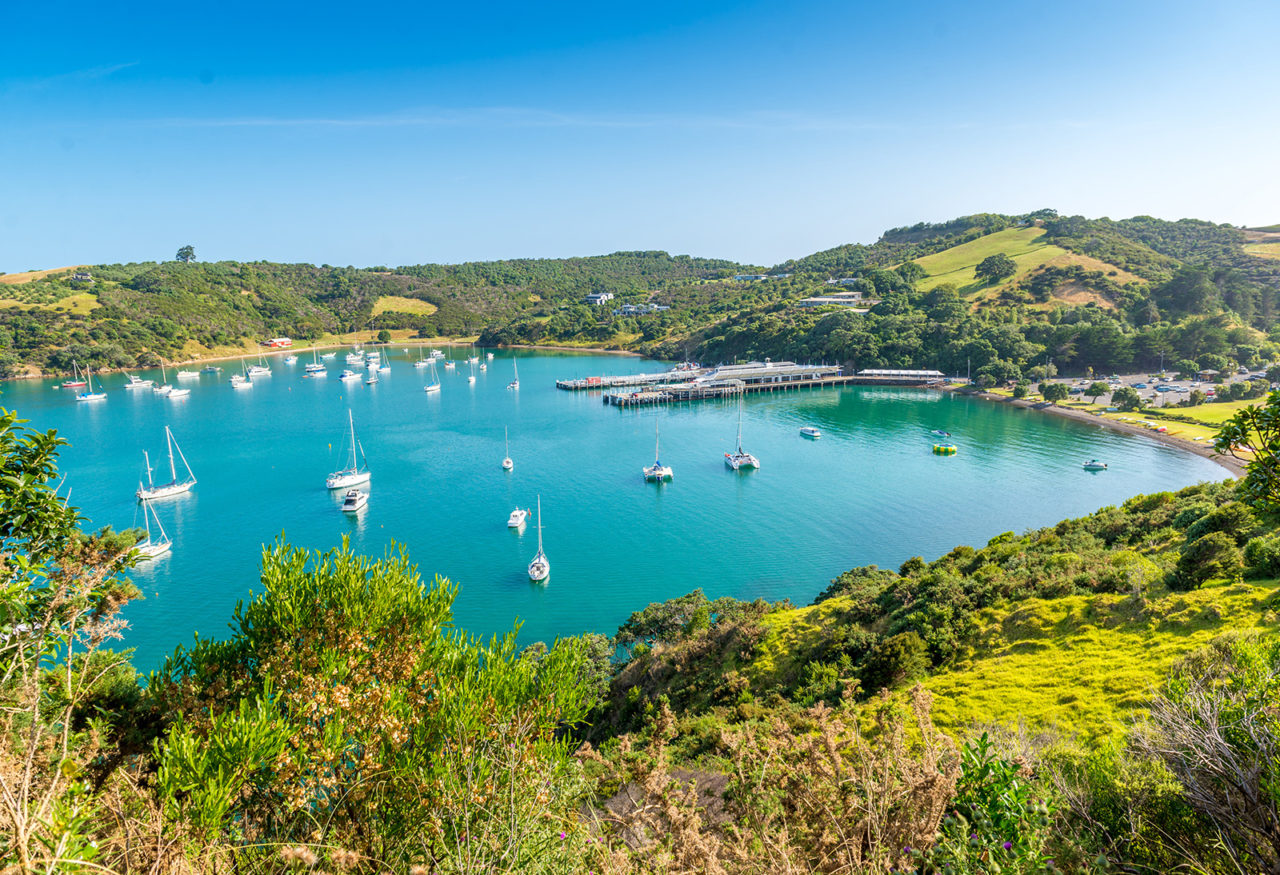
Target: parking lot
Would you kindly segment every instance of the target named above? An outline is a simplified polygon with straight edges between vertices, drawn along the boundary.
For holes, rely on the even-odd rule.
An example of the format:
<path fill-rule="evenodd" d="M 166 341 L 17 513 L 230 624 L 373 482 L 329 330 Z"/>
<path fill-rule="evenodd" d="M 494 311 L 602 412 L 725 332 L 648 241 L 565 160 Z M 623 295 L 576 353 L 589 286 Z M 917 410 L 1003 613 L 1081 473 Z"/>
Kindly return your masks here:
<path fill-rule="evenodd" d="M 1085 392 L 1095 382 L 1106 382 L 1113 391 L 1121 387 L 1131 387 L 1137 390 L 1145 405 L 1154 407 L 1173 406 L 1185 401 L 1189 398 L 1193 390 L 1201 390 L 1211 401 L 1215 396 L 1215 386 L 1221 384 L 1229 385 L 1235 382 L 1248 382 L 1255 379 L 1266 379 L 1265 369 L 1239 369 L 1237 373 L 1228 375 L 1220 374 L 1209 379 L 1176 380 L 1172 374 L 1153 373 L 1129 375 L 1099 375 L 1091 379 L 1077 378 L 1052 380 L 1067 385 L 1072 399 L 1093 400 Z M 1097 398 L 1098 404 L 1109 404 L 1110 392 Z"/>

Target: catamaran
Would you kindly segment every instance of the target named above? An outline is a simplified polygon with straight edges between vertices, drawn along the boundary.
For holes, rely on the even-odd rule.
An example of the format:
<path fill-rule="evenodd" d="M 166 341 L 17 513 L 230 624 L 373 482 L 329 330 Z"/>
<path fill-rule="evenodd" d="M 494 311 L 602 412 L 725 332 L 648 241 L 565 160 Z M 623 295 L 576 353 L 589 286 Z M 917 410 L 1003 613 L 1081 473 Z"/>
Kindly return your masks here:
<path fill-rule="evenodd" d="M 428 363 L 430 368 L 431 382 L 424 387 L 425 393 L 435 393 L 440 391 L 441 385 L 435 367 L 435 360 L 431 359 Z"/>
<path fill-rule="evenodd" d="M 349 418 L 351 442 L 350 446 L 351 456 L 351 462 L 349 467 L 329 475 L 326 481 L 326 485 L 328 489 L 351 488 L 370 481 L 371 477 L 362 449 L 357 442 L 354 429 L 353 415 L 349 409 Z M 365 465 L 362 471 L 361 465 L 362 461 Z"/>
<path fill-rule="evenodd" d="M 133 549 L 140 554 L 139 562 L 150 561 L 171 551 L 172 542 L 165 532 L 153 507 L 149 503 L 143 502 L 144 525 L 146 529 L 146 538 L 135 545 Z M 159 539 L 153 541 L 148 513 L 154 517 L 159 531 Z"/>
<path fill-rule="evenodd" d="M 504 436 L 505 454 L 502 463 L 502 468 L 507 471 L 513 471 L 514 464 L 509 454 L 509 444 L 508 429 L 504 425 Z"/>
<path fill-rule="evenodd" d="M 197 482 L 189 464 L 173 436 L 169 426 L 165 426 L 168 457 L 171 473 L 171 482 L 163 484 L 155 484 L 152 477 L 152 467 L 149 460 L 149 454 L 144 449 L 144 459 L 146 466 L 148 484 L 144 487 L 140 482 L 136 495 L 137 499 L 142 502 L 169 497 L 189 492 Z M 187 479 L 180 481 L 176 477 L 175 448 L 187 471 Z"/>
<path fill-rule="evenodd" d="M 673 477 L 673 471 L 671 467 L 662 465 L 660 461 L 659 445 L 659 433 L 657 424 L 655 421 L 655 460 L 654 465 L 642 468 L 645 481 L 655 482 L 670 481 Z"/>
<path fill-rule="evenodd" d="M 86 386 L 86 380 L 81 378 L 78 369 L 77 363 L 73 359 L 73 378 L 65 381 L 61 384 L 61 388 L 67 389 L 72 388 L 81 388 Z"/>
<path fill-rule="evenodd" d="M 105 392 L 93 392 L 91 369 L 86 368 L 85 374 L 87 387 L 85 392 L 76 395 L 77 401 L 91 401 L 102 400 L 107 397 Z"/>
<path fill-rule="evenodd" d="M 514 377 L 512 381 L 507 385 L 507 389 L 514 390 L 518 390 L 519 388 L 518 365 L 513 358 Z"/>
<path fill-rule="evenodd" d="M 540 505 L 540 494 L 537 505 L 538 551 L 528 565 L 528 573 L 530 580 L 537 582 L 543 582 L 549 577 L 550 563 L 543 550 L 542 537 L 542 529 Z"/>
<path fill-rule="evenodd" d="M 756 457 L 744 451 L 741 446 L 742 418 L 742 395 L 739 394 L 739 412 L 736 452 L 724 454 L 725 463 L 730 469 L 737 470 L 744 468 L 751 468 L 758 469 L 760 465 Z"/>

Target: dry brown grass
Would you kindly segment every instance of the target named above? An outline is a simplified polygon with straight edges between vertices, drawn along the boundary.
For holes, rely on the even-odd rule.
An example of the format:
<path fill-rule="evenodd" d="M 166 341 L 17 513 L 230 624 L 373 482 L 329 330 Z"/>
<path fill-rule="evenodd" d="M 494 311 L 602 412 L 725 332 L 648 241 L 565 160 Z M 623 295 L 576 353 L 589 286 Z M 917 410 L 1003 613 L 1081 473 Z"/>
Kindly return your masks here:
<path fill-rule="evenodd" d="M 70 266 L 36 271 L 31 271 L 0 275 L 0 285 L 16 285 L 43 279 L 51 274 L 68 271 L 72 271 L 85 265 Z"/>

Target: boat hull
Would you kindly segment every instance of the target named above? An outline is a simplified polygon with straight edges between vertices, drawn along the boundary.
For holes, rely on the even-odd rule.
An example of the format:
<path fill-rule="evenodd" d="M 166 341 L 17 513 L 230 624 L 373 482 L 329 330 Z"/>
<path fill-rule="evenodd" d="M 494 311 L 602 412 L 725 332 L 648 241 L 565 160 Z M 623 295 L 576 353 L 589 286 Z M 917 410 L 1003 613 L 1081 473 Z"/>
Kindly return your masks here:
<path fill-rule="evenodd" d="M 371 472 L 338 472 L 330 475 L 326 480 L 326 487 L 330 489 L 349 488 L 370 482 L 371 478 Z"/>
<path fill-rule="evenodd" d="M 157 543 L 153 543 L 146 541 L 134 546 L 134 550 L 139 553 L 139 557 L 138 561 L 141 562 L 153 560 L 170 552 L 172 547 L 171 543 L 167 541 Z"/>
<path fill-rule="evenodd" d="M 140 487 L 135 493 L 138 501 L 150 501 L 172 497 L 190 492 L 196 482 L 192 482 L 169 484 L 163 486 L 148 488 Z"/>
<path fill-rule="evenodd" d="M 725 453 L 724 456 L 726 466 L 733 470 L 754 469 L 758 469 L 760 465 L 757 459 L 752 455 L 748 453 Z"/>

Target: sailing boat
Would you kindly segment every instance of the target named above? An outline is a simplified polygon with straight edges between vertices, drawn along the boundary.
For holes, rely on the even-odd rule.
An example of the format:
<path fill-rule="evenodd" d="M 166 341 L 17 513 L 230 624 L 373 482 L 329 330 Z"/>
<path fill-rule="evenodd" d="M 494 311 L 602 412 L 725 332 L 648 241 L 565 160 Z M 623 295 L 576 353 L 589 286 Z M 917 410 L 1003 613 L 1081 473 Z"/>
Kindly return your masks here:
<path fill-rule="evenodd" d="M 514 464 L 509 454 L 509 444 L 508 429 L 504 425 L 504 433 L 505 455 L 502 461 L 502 468 L 507 471 L 513 471 Z"/>
<path fill-rule="evenodd" d="M 91 369 L 86 368 L 85 374 L 87 383 L 87 387 L 85 392 L 76 395 L 77 401 L 89 401 L 102 400 L 107 397 L 105 392 L 93 392 Z"/>
<path fill-rule="evenodd" d="M 645 481 L 659 482 L 671 480 L 673 477 L 673 471 L 671 467 L 661 465 L 659 458 L 659 433 L 657 424 L 655 421 L 655 461 L 653 465 L 642 469 Z"/>
<path fill-rule="evenodd" d="M 550 564 L 543 550 L 542 537 L 542 529 L 540 505 L 540 494 L 537 503 L 538 515 L 537 527 L 538 531 L 538 551 L 528 565 L 528 574 L 531 581 L 538 582 L 545 582 L 549 576 Z"/>
<path fill-rule="evenodd" d="M 428 363 L 430 370 L 432 382 L 427 384 L 424 388 L 425 393 L 434 393 L 440 391 L 441 385 L 435 367 L 435 359 L 431 358 Z"/>
<path fill-rule="evenodd" d="M 514 378 L 507 386 L 507 389 L 518 390 L 519 388 L 518 366 L 515 360 L 513 358 Z"/>
<path fill-rule="evenodd" d="M 391 370 L 389 362 L 384 351 L 380 354 L 378 370 L 384 373 L 388 372 Z"/>
<path fill-rule="evenodd" d="M 323 374 L 326 370 L 325 366 L 320 363 L 316 347 L 313 347 L 313 362 L 305 365 L 304 369 L 307 375 L 316 375 Z"/>
<path fill-rule="evenodd" d="M 171 482 L 157 486 L 152 479 L 152 468 L 149 461 L 149 455 L 144 449 L 144 459 L 146 464 L 148 484 L 145 488 L 140 482 L 136 495 L 140 502 L 169 497 L 188 492 L 197 482 L 189 465 L 168 426 L 165 427 L 168 455 L 171 472 Z M 176 475 L 176 467 L 174 455 L 175 447 L 187 470 L 187 479 L 180 482 Z"/>
<path fill-rule="evenodd" d="M 739 394 L 739 411 L 736 453 L 724 453 L 725 464 L 730 468 L 736 470 L 743 468 L 753 468 L 758 469 L 760 465 L 756 457 L 743 451 L 741 444 L 742 418 L 742 395 Z"/>
<path fill-rule="evenodd" d="M 419 347 L 419 359 L 414 362 L 414 368 L 425 368 L 431 363 L 432 359 L 427 358 L 423 354 L 424 347 Z"/>
<path fill-rule="evenodd" d="M 167 378 L 163 361 L 161 362 L 162 374 L 162 380 L 160 385 L 152 387 L 154 392 L 161 395 L 168 395 L 173 391 L 173 387 L 167 382 Z"/>
<path fill-rule="evenodd" d="M 366 466 L 362 471 L 359 463 L 365 461 L 362 448 L 359 448 L 359 456 L 357 456 L 358 445 L 355 436 L 353 416 L 349 409 L 349 418 L 351 438 L 351 463 L 349 467 L 329 475 L 326 481 L 326 485 L 328 489 L 350 488 L 370 481 L 371 475 Z"/>
<path fill-rule="evenodd" d="M 252 383 L 245 370 L 245 363 L 242 357 L 242 374 L 238 375 L 232 375 L 230 381 L 233 387 L 239 389 L 248 388 L 252 388 Z"/>
<path fill-rule="evenodd" d="M 473 358 L 469 360 L 470 364 L 471 373 L 468 377 L 468 382 L 473 384 L 476 382 L 475 367 L 476 360 L 473 356 Z"/>
<path fill-rule="evenodd" d="M 272 372 L 263 359 L 261 352 L 259 352 L 259 363 L 257 364 L 248 366 L 247 370 L 247 374 L 249 378 L 261 376 L 270 376 Z"/>
<path fill-rule="evenodd" d="M 146 528 L 147 537 L 132 548 L 140 554 L 139 562 L 148 561 L 170 552 L 172 546 L 172 542 L 163 529 L 153 507 L 144 501 L 143 505 L 144 515 L 144 524 Z M 153 541 L 149 523 L 148 512 L 154 517 L 159 531 L 159 539 Z"/>
<path fill-rule="evenodd" d="M 81 388 L 86 386 L 86 380 L 81 378 L 78 369 L 77 363 L 73 359 L 73 378 L 65 381 L 61 384 L 61 388 Z"/>

